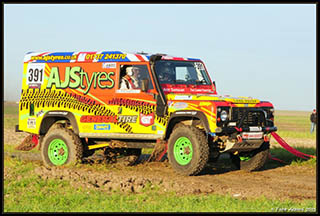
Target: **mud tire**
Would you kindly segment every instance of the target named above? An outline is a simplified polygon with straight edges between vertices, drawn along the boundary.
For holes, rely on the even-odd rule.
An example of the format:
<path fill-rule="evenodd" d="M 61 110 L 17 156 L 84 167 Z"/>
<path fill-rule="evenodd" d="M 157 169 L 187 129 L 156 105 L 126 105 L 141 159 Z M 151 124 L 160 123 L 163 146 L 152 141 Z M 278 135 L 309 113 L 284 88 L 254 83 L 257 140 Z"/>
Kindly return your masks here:
<path fill-rule="evenodd" d="M 68 150 L 68 156 L 66 161 L 63 165 L 75 164 L 81 161 L 81 160 L 83 156 L 83 146 L 81 141 L 79 137 L 75 134 L 74 134 L 72 130 L 65 128 L 62 125 L 58 124 L 55 126 L 51 127 L 47 133 L 43 138 L 41 148 L 41 156 L 45 166 L 49 167 L 56 166 L 56 165 L 52 163 L 49 157 L 48 150 L 50 144 L 53 140 L 58 139 L 64 142 Z"/>
<path fill-rule="evenodd" d="M 47 133 L 51 130 L 59 128 L 64 128 L 64 125 L 61 123 L 54 123 L 49 129 Z"/>
<path fill-rule="evenodd" d="M 253 171 L 257 171 L 261 169 L 265 164 L 267 161 L 269 153 L 270 146 L 269 142 L 264 142 L 259 148 L 249 153 L 252 155 L 254 155 L 247 161 L 241 161 L 239 156 L 237 155 L 230 154 L 231 160 L 237 169 L 248 171 L 248 172 Z"/>
<path fill-rule="evenodd" d="M 208 143 L 206 137 L 203 132 L 196 128 L 192 126 L 190 126 L 179 124 L 179 126 L 174 128 L 173 132 L 172 132 L 168 141 L 168 158 L 170 163 L 175 171 L 180 174 L 186 176 L 196 175 L 200 173 L 203 169 L 207 163 L 209 158 L 209 148 Z M 177 141 L 181 137 L 185 137 L 191 142 L 192 146 L 192 158 L 190 162 L 186 165 L 182 165 L 178 163 L 174 155 L 174 147 Z"/>
<path fill-rule="evenodd" d="M 46 132 L 49 133 L 49 131 L 57 128 L 64 128 L 63 124 L 61 123 L 55 123 L 49 128 L 50 129 Z M 41 150 L 41 148 L 45 135 L 40 135 L 39 138 L 39 145 L 38 150 L 42 151 Z"/>

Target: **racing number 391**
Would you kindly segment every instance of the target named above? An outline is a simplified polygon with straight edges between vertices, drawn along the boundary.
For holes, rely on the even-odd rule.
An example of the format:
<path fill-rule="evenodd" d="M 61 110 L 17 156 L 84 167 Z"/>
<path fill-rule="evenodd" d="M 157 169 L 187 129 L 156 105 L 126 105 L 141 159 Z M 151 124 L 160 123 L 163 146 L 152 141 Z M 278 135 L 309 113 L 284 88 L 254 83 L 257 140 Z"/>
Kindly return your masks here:
<path fill-rule="evenodd" d="M 42 84 L 43 80 L 44 70 L 45 68 L 45 64 L 34 64 L 30 63 L 28 64 L 27 73 L 27 84 Z"/>
<path fill-rule="evenodd" d="M 40 70 L 37 68 L 34 69 L 30 68 L 28 72 L 29 72 L 28 80 L 30 83 L 33 82 L 38 82 L 38 79 L 41 83 L 42 81 L 42 77 L 43 69 L 40 69 Z M 39 74 L 40 72 L 40 76 Z"/>

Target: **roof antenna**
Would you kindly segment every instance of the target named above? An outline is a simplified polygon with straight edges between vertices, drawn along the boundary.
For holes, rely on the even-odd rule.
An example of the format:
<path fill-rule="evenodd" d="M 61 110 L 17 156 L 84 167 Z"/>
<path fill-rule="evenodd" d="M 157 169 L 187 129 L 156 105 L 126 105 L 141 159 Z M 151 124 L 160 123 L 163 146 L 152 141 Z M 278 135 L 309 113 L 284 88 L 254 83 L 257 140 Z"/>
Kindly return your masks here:
<path fill-rule="evenodd" d="M 136 53 L 138 54 L 143 55 L 147 55 L 149 54 L 143 51 L 139 52 Z"/>

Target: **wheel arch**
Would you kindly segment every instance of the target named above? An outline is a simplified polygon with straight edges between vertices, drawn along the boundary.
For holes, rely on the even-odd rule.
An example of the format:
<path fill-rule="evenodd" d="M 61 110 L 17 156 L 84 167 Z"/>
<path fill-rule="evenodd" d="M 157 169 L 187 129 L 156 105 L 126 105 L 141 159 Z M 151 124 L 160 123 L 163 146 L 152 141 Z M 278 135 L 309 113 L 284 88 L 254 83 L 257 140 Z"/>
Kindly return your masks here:
<path fill-rule="evenodd" d="M 64 120 L 68 121 L 71 125 L 74 132 L 74 133 L 78 135 L 79 133 L 78 125 L 76 119 L 72 113 L 67 111 L 60 111 L 56 110 L 58 111 L 50 111 L 45 114 L 41 122 L 39 133 L 41 135 L 45 134 L 54 123 L 58 121 Z"/>
<path fill-rule="evenodd" d="M 209 133 L 210 132 L 208 120 L 204 113 L 200 111 L 190 110 L 185 110 L 183 111 L 177 111 L 173 113 L 170 117 L 168 121 L 168 125 L 166 129 L 165 138 L 165 140 L 167 140 L 172 132 L 175 125 L 181 122 L 185 122 L 191 120 L 199 120 L 207 133 Z"/>

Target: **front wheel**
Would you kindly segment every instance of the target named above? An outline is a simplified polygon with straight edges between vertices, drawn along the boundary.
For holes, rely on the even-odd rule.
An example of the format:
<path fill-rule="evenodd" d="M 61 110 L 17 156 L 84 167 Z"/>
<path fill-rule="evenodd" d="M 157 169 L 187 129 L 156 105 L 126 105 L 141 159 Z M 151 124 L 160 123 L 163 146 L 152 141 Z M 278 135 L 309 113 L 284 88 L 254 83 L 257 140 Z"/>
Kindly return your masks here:
<path fill-rule="evenodd" d="M 83 147 L 80 138 L 75 134 L 74 134 L 72 130 L 61 127 L 50 129 L 44 137 L 42 142 L 41 149 L 41 153 L 42 159 L 46 167 L 47 166 L 58 166 L 75 163 L 81 160 L 83 153 Z"/>
<path fill-rule="evenodd" d="M 248 171 L 256 171 L 262 168 L 265 164 L 268 158 L 270 146 L 269 142 L 264 142 L 259 148 L 250 152 L 246 152 L 240 153 L 237 155 L 230 154 L 231 159 L 232 163 L 236 166 L 237 169 Z"/>
<path fill-rule="evenodd" d="M 209 148 L 208 143 L 206 137 L 203 132 L 196 128 L 191 126 L 181 125 L 175 128 L 170 136 L 168 143 L 168 158 L 171 164 L 175 171 L 183 175 L 195 175 L 201 172 L 208 161 L 209 155 Z"/>

